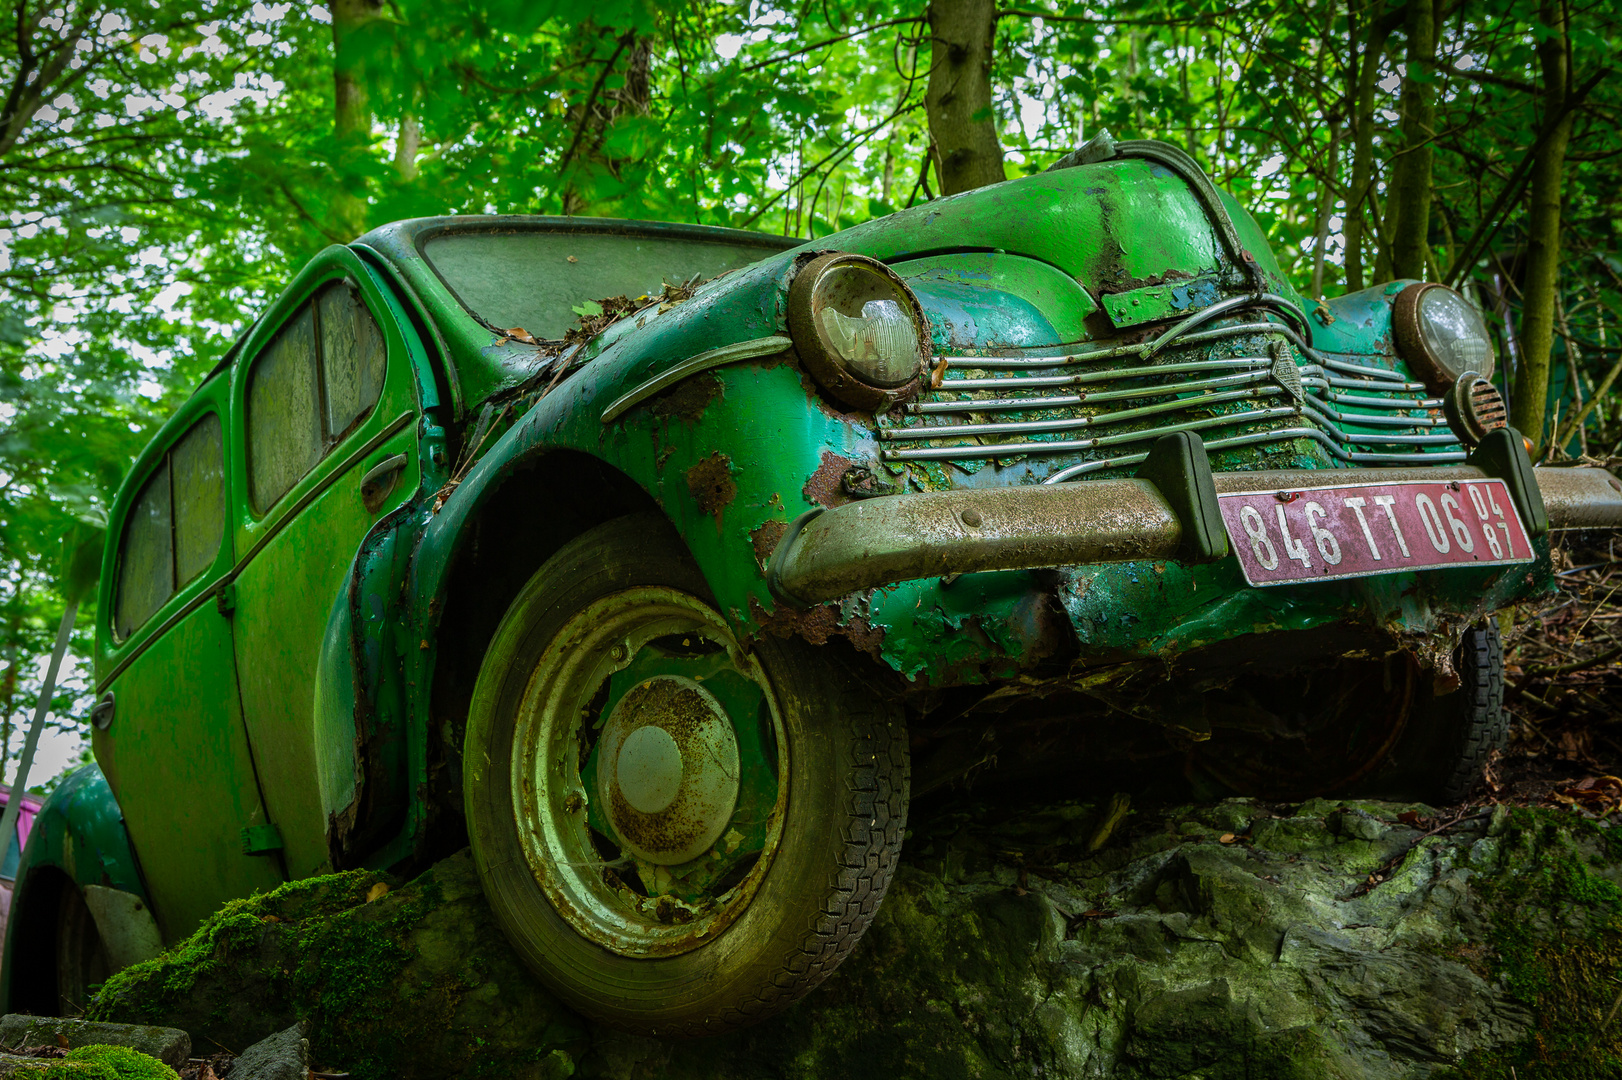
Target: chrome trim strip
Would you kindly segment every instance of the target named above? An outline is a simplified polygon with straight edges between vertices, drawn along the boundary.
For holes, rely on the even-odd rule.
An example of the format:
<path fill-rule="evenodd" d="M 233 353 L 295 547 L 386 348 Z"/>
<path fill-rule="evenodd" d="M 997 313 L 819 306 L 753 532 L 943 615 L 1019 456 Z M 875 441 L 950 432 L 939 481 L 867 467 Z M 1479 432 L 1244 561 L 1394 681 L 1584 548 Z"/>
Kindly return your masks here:
<path fill-rule="evenodd" d="M 956 458 L 1020 457 L 1043 452 L 1063 452 L 1149 440 L 1178 431 L 1196 431 L 1238 423 L 1300 415 L 1299 407 L 1290 407 L 1253 410 L 1200 420 L 1081 440 L 1060 440 L 935 448 L 886 448 L 880 451 L 882 460 L 949 460 Z"/>
<path fill-rule="evenodd" d="M 1270 375 L 1270 369 L 1262 368 L 1251 372 L 1193 380 L 1168 386 L 1088 392 L 1082 394 L 1019 398 L 971 399 L 957 401 L 913 403 L 905 407 L 908 415 L 927 415 L 1027 410 L 1072 407 L 1080 404 L 1148 397 L 1171 396 L 1182 392 L 1265 381 Z"/>
<path fill-rule="evenodd" d="M 1280 386 L 1262 386 L 1248 389 L 1198 395 L 1140 407 L 1065 419 L 923 426 L 910 428 L 885 428 L 878 430 L 881 440 L 941 439 L 999 434 L 1038 433 L 1065 431 L 1109 425 L 1143 417 L 1238 400 L 1277 396 L 1285 392 Z"/>
<path fill-rule="evenodd" d="M 735 362 L 783 351 L 792 347 L 792 339 L 783 335 L 774 335 L 720 347 L 689 358 L 639 384 L 610 404 L 601 415 L 601 423 L 608 424 L 648 398 L 689 377 L 703 371 Z"/>

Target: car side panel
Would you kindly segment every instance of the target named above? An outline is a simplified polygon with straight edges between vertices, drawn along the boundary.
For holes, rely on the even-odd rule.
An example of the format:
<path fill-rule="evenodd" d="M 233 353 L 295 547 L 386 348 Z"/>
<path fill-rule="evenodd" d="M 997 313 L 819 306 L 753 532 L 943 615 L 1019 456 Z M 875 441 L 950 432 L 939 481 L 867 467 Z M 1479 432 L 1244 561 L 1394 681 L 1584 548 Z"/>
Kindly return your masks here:
<path fill-rule="evenodd" d="M 146 638 L 135 635 L 115 654 L 121 666 L 100 688 L 115 695 L 112 725 L 92 732 L 93 749 L 151 877 L 155 914 L 167 942 L 186 936 L 225 899 L 276 886 L 284 879 L 275 859 L 244 854 L 241 830 L 267 822 L 239 705 L 230 617 L 222 611 L 215 591 L 232 562 L 228 533 L 209 570 L 182 588 L 148 620 Z M 206 412 L 224 409 L 225 380 L 212 382 L 179 413 L 171 429 L 185 430 Z M 109 547 L 117 547 L 130 500 L 121 497 L 110 530 Z M 226 468 L 224 501 L 230 505 L 230 469 Z M 117 587 L 116 561 L 105 594 Z M 155 445 L 163 447 L 174 440 L 160 438 Z"/>
<path fill-rule="evenodd" d="M 235 643 L 244 714 L 270 819 L 278 827 L 288 876 L 296 878 L 332 870 L 334 824 L 351 813 L 365 769 L 357 757 L 355 717 L 338 712 L 321 690 L 321 658 L 336 604 L 347 604 L 355 555 L 373 525 L 417 493 L 421 476 L 418 458 L 421 418 L 414 352 L 421 348 L 379 296 L 374 278 L 349 252 L 332 250 L 305 270 L 278 305 L 277 313 L 289 312 L 328 278 L 342 272 L 358 283 L 385 340 L 387 364 L 379 400 L 359 426 L 345 436 L 262 516 L 257 518 L 244 496 L 233 499 L 237 539 Z M 269 322 L 264 335 L 245 352 L 232 384 L 233 421 L 229 439 L 239 451 L 247 442 L 244 405 L 248 374 L 265 338 L 279 326 Z M 368 510 L 360 492 L 366 471 L 399 454 L 408 460 L 377 510 Z M 247 491 L 246 465 L 237 465 L 235 491 Z"/>
<path fill-rule="evenodd" d="M 231 623 L 209 602 L 173 626 L 112 684 L 118 704 L 111 729 L 96 733 L 96 755 L 120 801 L 131 837 L 151 878 L 153 905 L 166 942 L 186 937 L 226 899 L 276 887 L 284 878 L 274 856 L 244 854 L 241 830 L 267 823 L 234 684 L 227 693 L 214 692 L 207 674 L 233 671 Z"/>

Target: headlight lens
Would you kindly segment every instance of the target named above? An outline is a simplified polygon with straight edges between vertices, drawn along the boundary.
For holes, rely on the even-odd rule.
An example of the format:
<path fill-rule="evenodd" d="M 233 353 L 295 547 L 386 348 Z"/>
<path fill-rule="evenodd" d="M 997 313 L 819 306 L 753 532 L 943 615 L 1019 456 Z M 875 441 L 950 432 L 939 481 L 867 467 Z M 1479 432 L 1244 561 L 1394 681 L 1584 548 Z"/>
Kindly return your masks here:
<path fill-rule="evenodd" d="M 790 287 L 788 319 L 796 350 L 804 366 L 822 387 L 845 404 L 862 409 L 875 409 L 901 395 L 919 376 L 924 367 L 929 340 L 927 326 L 918 303 L 897 275 L 878 261 L 861 256 L 837 253 L 816 257 L 801 270 Z"/>
<path fill-rule="evenodd" d="M 1490 379 L 1494 368 L 1494 353 L 1485 324 L 1478 311 L 1462 295 L 1444 286 L 1432 283 L 1415 283 L 1399 293 L 1394 304 L 1393 325 L 1398 347 L 1417 375 L 1423 379 L 1434 393 L 1445 393 L 1466 371 L 1477 372 L 1482 379 Z"/>

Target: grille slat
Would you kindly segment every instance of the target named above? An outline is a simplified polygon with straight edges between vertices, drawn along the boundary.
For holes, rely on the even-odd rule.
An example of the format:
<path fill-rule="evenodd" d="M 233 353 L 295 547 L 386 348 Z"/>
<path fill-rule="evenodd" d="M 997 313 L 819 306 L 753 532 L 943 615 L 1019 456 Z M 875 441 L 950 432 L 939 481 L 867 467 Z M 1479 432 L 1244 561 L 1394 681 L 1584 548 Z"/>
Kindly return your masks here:
<path fill-rule="evenodd" d="M 1440 464 L 1464 459 L 1463 448 L 1440 415 L 1441 400 L 1423 395 L 1425 386 L 1402 373 L 1325 356 L 1303 339 L 1309 327 L 1292 308 L 1285 322 L 1257 319 L 1255 307 L 1287 308 L 1279 297 L 1244 297 L 1214 305 L 1146 343 L 1079 350 L 992 356 L 950 355 L 934 359 L 935 384 L 896 417 L 880 420 L 881 459 L 892 461 L 973 461 L 1100 456 L 1080 463 L 1054 461 L 1047 483 L 1140 463 L 1151 441 L 1180 430 L 1201 432 L 1210 451 L 1310 441 L 1337 461 L 1350 464 Z M 1209 327 L 1213 311 L 1239 322 Z M 1119 402 L 1144 402 L 1127 408 L 1093 408 Z M 1110 429 L 1084 438 L 1075 434 Z"/>
<path fill-rule="evenodd" d="M 1076 395 L 1052 395 L 1036 398 L 1010 398 L 974 399 L 963 401 L 914 403 L 907 407 L 907 413 L 916 415 L 1059 408 L 1094 403 L 1166 395 L 1168 391 L 1163 387 L 1122 390 L 1094 391 Z M 1232 375 L 1193 380 L 1179 384 L 1179 390 L 1189 391 L 1252 383 L 1265 380 L 1270 374 L 1266 369 Z"/>
<path fill-rule="evenodd" d="M 1134 419 L 1250 398 L 1278 396 L 1286 391 L 1279 387 L 1263 387 L 1254 389 L 1205 394 L 1141 407 L 1066 419 L 954 425 L 950 430 L 951 436 L 958 437 L 1026 433 L 1035 434 L 1056 432 L 1121 423 Z M 890 428 L 879 431 L 882 440 L 928 439 L 941 437 L 938 428 Z"/>

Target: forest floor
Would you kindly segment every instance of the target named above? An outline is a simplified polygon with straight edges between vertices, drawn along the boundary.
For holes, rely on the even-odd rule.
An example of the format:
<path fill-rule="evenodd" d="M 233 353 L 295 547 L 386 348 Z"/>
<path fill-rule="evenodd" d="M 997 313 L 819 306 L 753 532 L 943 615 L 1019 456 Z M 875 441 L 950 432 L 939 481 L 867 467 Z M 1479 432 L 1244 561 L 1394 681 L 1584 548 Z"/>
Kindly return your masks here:
<path fill-rule="evenodd" d="M 1554 552 L 1559 593 L 1535 609 L 1519 611 L 1505 634 L 1506 702 L 1512 717 L 1511 743 L 1489 768 L 1485 796 L 1517 805 L 1566 805 L 1595 820 L 1622 810 L 1622 662 L 1622 554 L 1615 552 L 1615 534 L 1587 533 L 1562 536 Z"/>

